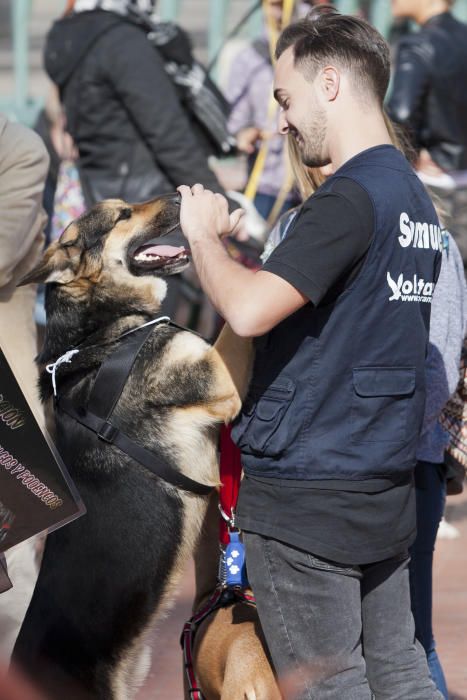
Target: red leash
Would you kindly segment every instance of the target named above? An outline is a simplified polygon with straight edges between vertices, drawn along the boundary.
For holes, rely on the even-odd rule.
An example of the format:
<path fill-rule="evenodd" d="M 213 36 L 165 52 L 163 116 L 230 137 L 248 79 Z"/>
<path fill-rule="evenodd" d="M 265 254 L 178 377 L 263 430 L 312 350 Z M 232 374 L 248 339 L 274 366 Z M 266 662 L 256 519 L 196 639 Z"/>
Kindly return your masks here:
<path fill-rule="evenodd" d="M 235 511 L 240 485 L 242 468 L 240 451 L 231 439 L 231 426 L 222 426 L 220 436 L 220 474 L 221 486 L 219 498 L 219 508 L 222 516 L 219 520 L 219 537 L 222 548 L 229 544 L 229 527 L 234 527 L 235 521 Z M 185 623 L 180 641 L 183 650 L 184 664 L 188 682 L 188 689 L 191 700 L 204 700 L 204 696 L 199 688 L 193 668 L 193 650 L 194 640 L 197 629 L 203 620 L 219 608 L 240 601 L 255 605 L 255 599 L 253 595 L 239 588 L 231 589 L 221 585 L 215 591 L 205 606 L 191 617 L 189 621 Z"/>
<path fill-rule="evenodd" d="M 235 510 L 237 503 L 240 485 L 242 469 L 241 460 L 241 454 L 239 449 L 234 443 L 231 438 L 231 425 L 227 426 L 222 426 L 220 436 L 220 474 L 221 488 L 219 497 L 221 513 L 219 537 L 221 545 L 225 546 L 229 543 L 228 530 L 229 523 L 233 527 L 235 518 Z"/>

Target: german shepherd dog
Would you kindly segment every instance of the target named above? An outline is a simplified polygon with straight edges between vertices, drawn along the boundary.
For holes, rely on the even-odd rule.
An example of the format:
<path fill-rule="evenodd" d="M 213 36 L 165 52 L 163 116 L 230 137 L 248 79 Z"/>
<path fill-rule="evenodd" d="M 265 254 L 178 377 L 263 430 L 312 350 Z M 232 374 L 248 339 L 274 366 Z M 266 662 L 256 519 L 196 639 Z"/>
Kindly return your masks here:
<path fill-rule="evenodd" d="M 145 639 L 156 617 L 167 609 L 178 578 L 195 545 L 206 512 L 209 496 L 193 494 L 164 481 L 111 443 L 101 439 L 67 413 L 56 412 L 56 444 L 88 510 L 84 516 L 48 536 L 37 586 L 15 647 L 14 662 L 24 669 L 53 700 L 129 700 L 143 679 L 148 666 Z M 53 363 L 73 347 L 80 351 L 55 369 L 58 395 L 84 407 L 102 362 L 125 341 L 121 336 L 154 318 L 167 291 L 164 277 L 182 271 L 189 263 L 188 252 L 179 238 L 179 195 L 169 195 L 136 206 L 119 200 L 105 200 L 68 226 L 59 240 L 49 245 L 40 263 L 21 283 L 46 283 L 46 337 L 38 360 L 40 364 Z M 210 487 L 218 486 L 217 427 L 232 420 L 242 405 L 236 384 L 246 380 L 233 378 L 219 352 L 195 334 L 166 323 L 158 323 L 137 356 L 114 412 L 120 429 L 134 441 L 164 460 L 174 471 Z M 50 375 L 43 371 L 40 382 L 42 400 L 50 398 L 52 391 Z M 232 357 L 238 354 L 234 346 L 228 345 Z"/>

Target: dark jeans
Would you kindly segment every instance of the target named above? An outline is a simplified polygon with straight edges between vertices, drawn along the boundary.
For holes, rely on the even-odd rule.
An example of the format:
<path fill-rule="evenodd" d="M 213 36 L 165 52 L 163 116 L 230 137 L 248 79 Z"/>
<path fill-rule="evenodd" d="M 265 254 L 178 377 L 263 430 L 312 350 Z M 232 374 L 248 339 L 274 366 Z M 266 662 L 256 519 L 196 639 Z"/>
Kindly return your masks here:
<path fill-rule="evenodd" d="M 415 622 L 416 635 L 425 650 L 431 675 L 437 687 L 441 692 L 446 700 L 448 700 L 448 693 L 442 667 L 437 655 L 432 626 L 432 578 L 433 556 L 437 531 L 444 509 L 446 493 L 446 484 L 444 474 L 441 465 L 425 462 L 418 462 L 416 472 L 417 535 L 416 540 L 410 550 L 411 559 L 410 566 L 410 581 L 412 605 L 412 610 Z"/>
<path fill-rule="evenodd" d="M 421 646 L 415 639 L 410 603 L 408 560 L 406 555 L 366 566 L 346 566 L 324 560 L 274 540 L 250 533 L 244 533 L 249 579 L 257 599 L 258 612 L 275 668 L 287 700 L 370 700 L 373 693 L 376 700 L 443 700 L 430 678 L 426 658 Z"/>

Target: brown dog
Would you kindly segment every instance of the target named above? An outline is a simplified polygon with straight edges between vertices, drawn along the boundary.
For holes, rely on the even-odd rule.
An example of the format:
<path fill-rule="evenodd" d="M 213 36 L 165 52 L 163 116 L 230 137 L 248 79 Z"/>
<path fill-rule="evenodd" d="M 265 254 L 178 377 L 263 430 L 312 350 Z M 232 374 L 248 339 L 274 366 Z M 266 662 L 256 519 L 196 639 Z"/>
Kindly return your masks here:
<path fill-rule="evenodd" d="M 187 557 L 194 548 L 208 504 L 210 488 L 218 485 L 217 428 L 234 417 L 242 402 L 219 353 L 198 336 L 165 321 L 152 325 L 166 291 L 166 278 L 189 265 L 188 252 L 177 238 L 180 196 L 171 194 L 136 206 L 119 200 L 104 201 L 72 223 L 46 251 L 39 264 L 22 282 L 46 283 L 47 333 L 39 361 L 52 367 L 57 391 L 56 403 L 57 445 L 88 510 L 84 516 L 48 536 L 39 580 L 15 647 L 14 660 L 53 700 L 130 700 L 148 667 L 146 637 L 156 617 L 167 608 Z M 124 375 L 125 383 L 110 413 L 99 411 L 92 399 L 102 369 L 144 333 L 139 349 Z M 122 437 L 165 468 L 156 473 L 132 452 L 120 447 Z M 44 371 L 41 376 L 42 399 L 52 395 L 51 376 Z M 101 383 L 99 399 L 120 382 Z M 83 422 L 93 416 L 98 419 L 98 431 Z M 193 481 L 203 488 L 193 491 Z"/>
<path fill-rule="evenodd" d="M 195 634 L 193 654 L 193 665 L 198 685 L 206 700 L 281 700 L 282 696 L 272 669 L 256 607 L 239 601 L 215 611 L 201 622 Z M 211 498 L 195 556 L 196 594 L 193 606 L 194 613 L 204 607 L 216 589 L 219 564 L 219 523 L 218 494 L 214 493 Z M 236 337 L 229 327 L 225 326 L 215 345 L 227 368 L 241 397 L 245 395 L 250 376 L 253 357 L 252 340 Z M 185 675 L 185 694 L 188 699 L 187 679 Z"/>

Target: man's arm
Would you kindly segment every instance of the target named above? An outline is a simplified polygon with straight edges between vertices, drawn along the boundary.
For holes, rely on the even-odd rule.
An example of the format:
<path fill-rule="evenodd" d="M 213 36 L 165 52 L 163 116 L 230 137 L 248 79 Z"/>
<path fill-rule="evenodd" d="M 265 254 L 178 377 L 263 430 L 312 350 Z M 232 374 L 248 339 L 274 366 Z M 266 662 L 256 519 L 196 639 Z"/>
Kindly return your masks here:
<path fill-rule="evenodd" d="M 193 260 L 203 289 L 217 310 L 231 327 L 236 334 L 242 337 L 252 337 L 262 335 L 307 303 L 309 299 L 281 277 L 265 271 L 254 272 L 245 268 L 230 258 L 220 239 L 224 235 L 232 232 L 240 220 L 243 212 L 238 209 L 229 216 L 226 200 L 222 197 L 204 189 L 201 185 L 196 185 L 192 188 L 184 186 L 179 188 L 182 198 L 181 226 L 190 243 Z"/>
<path fill-rule="evenodd" d="M 205 190 L 202 185 L 178 188 L 182 195 L 181 222 L 182 228 L 190 243 L 195 264 L 203 289 L 237 335 L 244 337 L 263 335 L 307 303 L 317 306 L 327 298 L 327 303 L 338 296 L 355 277 L 362 265 L 374 235 L 374 216 L 373 205 L 366 191 L 349 178 L 339 178 L 334 183 L 330 192 L 321 193 L 304 204 L 291 229 L 271 254 L 262 270 L 255 273 L 240 266 L 229 257 L 219 238 L 235 228 L 243 212 L 238 209 L 229 216 L 225 199 L 220 195 Z"/>

